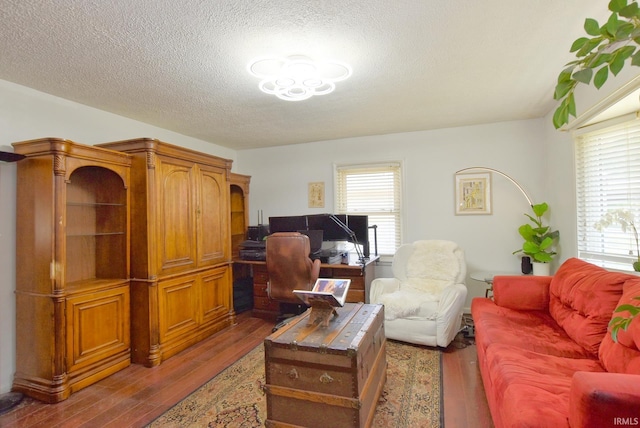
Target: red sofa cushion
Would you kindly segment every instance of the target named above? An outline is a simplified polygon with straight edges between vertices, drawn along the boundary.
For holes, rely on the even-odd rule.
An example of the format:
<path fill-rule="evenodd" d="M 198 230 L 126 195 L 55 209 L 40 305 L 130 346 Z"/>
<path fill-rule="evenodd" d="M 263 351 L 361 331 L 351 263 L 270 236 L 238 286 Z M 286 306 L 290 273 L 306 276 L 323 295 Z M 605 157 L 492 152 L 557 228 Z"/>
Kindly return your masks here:
<path fill-rule="evenodd" d="M 556 323 L 546 311 L 521 311 L 499 306 L 489 299 L 483 298 L 475 298 L 472 302 L 472 314 L 476 328 L 476 345 L 485 349 L 489 344 L 496 343 L 506 344 L 546 354 L 572 358 L 595 358 L 588 352 L 569 337 Z"/>
<path fill-rule="evenodd" d="M 618 331 L 618 343 L 614 342 L 610 334 L 606 334 L 599 348 L 599 357 L 602 364 L 609 372 L 633 374 L 640 374 L 640 319 L 635 317 L 626 331 L 622 329 Z M 640 301 L 633 298 L 640 296 L 640 278 L 634 278 L 625 282 L 623 290 L 623 294 L 618 305 L 627 304 L 636 306 L 640 306 Z M 628 311 L 615 313 L 614 316 L 629 317 Z"/>
<path fill-rule="evenodd" d="M 553 277 L 550 287 L 550 296 L 549 311 L 554 320 L 558 323 L 573 340 L 595 356 L 598 356 L 598 350 L 605 334 L 613 311 L 617 305 L 622 294 L 622 287 L 626 280 L 634 278 L 628 274 L 612 272 L 576 258 L 572 258 L 564 262 Z"/>
<path fill-rule="evenodd" d="M 505 421 L 505 425 L 517 427 L 559 427 L 568 426 L 567 417 L 569 413 L 569 395 L 573 374 L 580 371 L 603 372 L 603 368 L 597 360 L 586 358 L 568 358 L 542 354 L 517 347 L 495 343 L 487 347 L 486 356 L 488 371 L 493 387 L 487 394 L 495 394 L 499 404 L 500 420 Z"/>
<path fill-rule="evenodd" d="M 552 276 L 524 276 L 495 276 L 493 282 L 494 300 L 498 306 L 504 307 L 517 310 L 539 310 L 547 312 L 549 305 L 549 289 Z"/>

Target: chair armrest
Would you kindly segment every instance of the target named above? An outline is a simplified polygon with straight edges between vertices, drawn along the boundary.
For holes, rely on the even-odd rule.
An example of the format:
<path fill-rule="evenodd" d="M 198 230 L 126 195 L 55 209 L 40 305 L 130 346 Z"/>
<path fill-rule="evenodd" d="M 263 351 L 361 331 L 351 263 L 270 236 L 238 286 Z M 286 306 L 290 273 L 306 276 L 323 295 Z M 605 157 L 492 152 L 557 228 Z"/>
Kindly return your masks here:
<path fill-rule="evenodd" d="M 321 262 L 319 259 L 315 259 L 312 263 L 311 270 L 311 284 L 312 288 L 319 276 L 321 264 Z"/>
<path fill-rule="evenodd" d="M 493 280 L 493 297 L 496 305 L 516 310 L 548 310 L 549 306 L 549 288 L 552 276 L 515 276 L 495 276 Z"/>
<path fill-rule="evenodd" d="M 640 375 L 596 372 L 576 372 L 572 379 L 569 398 L 569 423 L 572 428 L 592 428 L 608 426 L 635 426 L 640 424 Z"/>
<path fill-rule="evenodd" d="M 369 298 L 370 303 L 379 303 L 379 299 L 381 295 L 394 292 L 399 289 L 400 281 L 395 278 L 377 278 L 372 281 L 370 285 Z"/>
<path fill-rule="evenodd" d="M 439 302 L 436 323 L 437 334 L 436 336 L 437 346 L 443 347 L 447 347 L 461 329 L 461 318 L 467 294 L 467 287 L 463 284 L 453 284 L 444 288 Z"/>
<path fill-rule="evenodd" d="M 439 302 L 438 314 L 462 311 L 467 294 L 467 287 L 463 284 L 453 284 L 444 288 Z"/>

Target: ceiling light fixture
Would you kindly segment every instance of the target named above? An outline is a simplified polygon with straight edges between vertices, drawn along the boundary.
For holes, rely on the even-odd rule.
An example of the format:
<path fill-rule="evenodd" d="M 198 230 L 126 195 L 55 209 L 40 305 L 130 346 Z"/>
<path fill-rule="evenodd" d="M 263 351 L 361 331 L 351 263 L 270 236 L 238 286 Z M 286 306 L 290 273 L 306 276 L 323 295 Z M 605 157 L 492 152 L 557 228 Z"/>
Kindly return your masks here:
<path fill-rule="evenodd" d="M 332 92 L 335 88 L 335 82 L 344 80 L 351 76 L 353 70 L 346 64 L 332 61 L 324 62 L 316 62 L 305 56 L 292 56 L 285 58 L 258 58 L 249 63 L 247 68 L 249 73 L 261 80 L 258 86 L 261 91 L 287 101 L 298 101 L 305 100 L 315 95 L 324 95 Z"/>

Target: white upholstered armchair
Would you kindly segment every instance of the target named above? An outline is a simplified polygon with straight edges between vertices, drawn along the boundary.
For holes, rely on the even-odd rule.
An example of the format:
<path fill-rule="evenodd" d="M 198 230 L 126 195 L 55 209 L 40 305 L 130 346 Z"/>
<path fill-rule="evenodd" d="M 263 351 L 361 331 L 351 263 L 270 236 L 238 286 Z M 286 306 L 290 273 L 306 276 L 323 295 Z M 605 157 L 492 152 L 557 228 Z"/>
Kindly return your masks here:
<path fill-rule="evenodd" d="M 379 278 L 372 281 L 370 292 L 370 302 L 385 305 L 385 333 L 388 338 L 422 345 L 447 347 L 460 330 L 462 314 L 467 292 L 464 282 L 466 275 L 466 264 L 463 250 L 455 242 L 440 240 L 422 240 L 400 246 L 394 256 L 392 266 L 394 278 Z"/>

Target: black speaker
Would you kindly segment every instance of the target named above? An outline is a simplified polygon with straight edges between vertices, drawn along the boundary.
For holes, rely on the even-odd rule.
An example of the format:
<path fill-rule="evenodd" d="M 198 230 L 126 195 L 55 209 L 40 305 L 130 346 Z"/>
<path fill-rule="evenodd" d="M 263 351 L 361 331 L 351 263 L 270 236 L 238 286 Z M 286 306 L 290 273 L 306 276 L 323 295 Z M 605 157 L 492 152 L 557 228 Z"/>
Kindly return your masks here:
<path fill-rule="evenodd" d="M 523 274 L 530 274 L 532 271 L 533 266 L 532 265 L 530 257 L 526 256 L 523 256 L 521 262 L 521 270 Z"/>
<path fill-rule="evenodd" d="M 248 240 L 256 241 L 260 241 L 264 239 L 264 237 L 269 235 L 269 229 L 268 225 L 260 225 L 256 226 L 249 226 L 247 234 L 248 234 Z"/>

